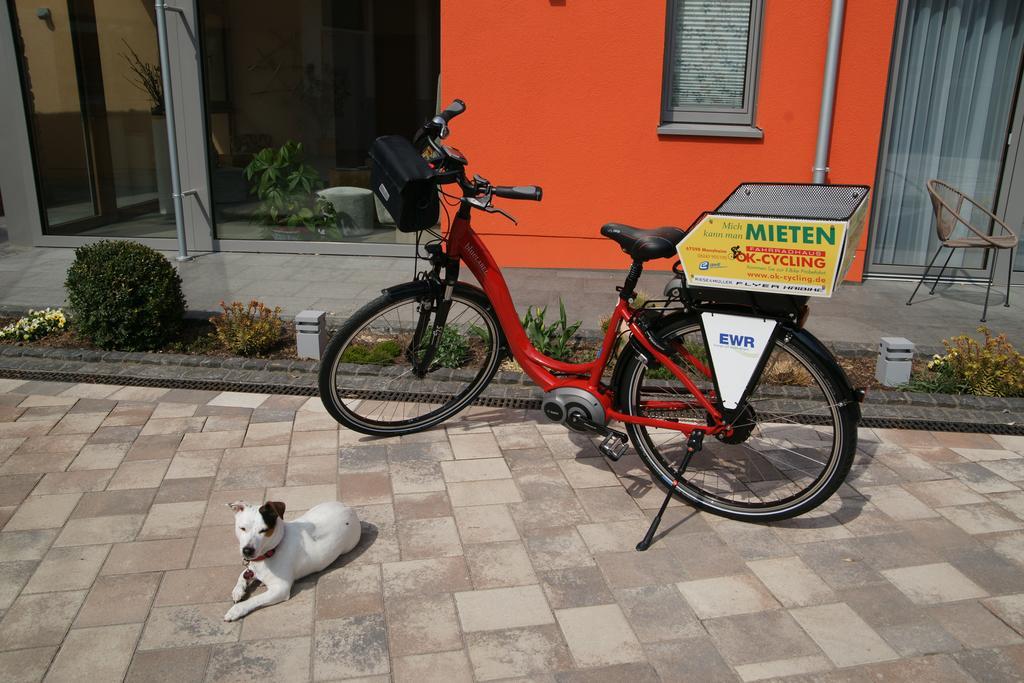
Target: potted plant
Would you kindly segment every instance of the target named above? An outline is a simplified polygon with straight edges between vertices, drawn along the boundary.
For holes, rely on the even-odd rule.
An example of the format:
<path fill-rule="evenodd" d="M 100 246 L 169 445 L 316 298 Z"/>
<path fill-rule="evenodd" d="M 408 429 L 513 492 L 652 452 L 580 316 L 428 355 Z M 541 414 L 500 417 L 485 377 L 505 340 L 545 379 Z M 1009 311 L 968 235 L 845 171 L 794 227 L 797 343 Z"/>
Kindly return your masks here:
<path fill-rule="evenodd" d="M 303 230 L 307 231 L 312 239 L 334 239 L 332 228 L 336 229 L 336 218 L 333 204 L 317 197 L 313 193 L 323 185 L 320 175 L 313 167 L 303 162 L 303 149 L 301 143 L 288 141 L 279 148 L 268 147 L 259 151 L 245 168 L 244 172 L 251 185 L 251 190 L 262 202 L 255 216 L 267 226 L 273 240 L 302 240 Z"/>
<path fill-rule="evenodd" d="M 160 65 L 146 61 L 122 38 L 128 52 L 119 54 L 127 64 L 130 74 L 124 77 L 135 87 L 146 94 L 150 101 L 151 127 L 154 152 L 154 168 L 156 176 L 159 211 L 162 215 L 172 212 L 171 199 L 171 191 L 170 164 L 164 103 L 162 88 L 162 77 Z"/>

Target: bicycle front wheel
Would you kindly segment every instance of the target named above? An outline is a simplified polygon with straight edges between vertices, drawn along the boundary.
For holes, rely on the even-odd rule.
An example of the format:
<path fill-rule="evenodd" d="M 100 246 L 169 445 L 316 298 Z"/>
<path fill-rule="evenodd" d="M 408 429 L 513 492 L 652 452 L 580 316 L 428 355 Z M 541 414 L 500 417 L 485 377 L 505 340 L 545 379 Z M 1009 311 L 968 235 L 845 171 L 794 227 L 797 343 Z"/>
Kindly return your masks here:
<path fill-rule="evenodd" d="M 335 334 L 324 353 L 319 374 L 321 400 L 329 413 L 344 426 L 369 435 L 394 436 L 425 430 L 451 417 L 467 406 L 486 386 L 496 372 L 501 356 L 502 334 L 486 296 L 477 289 L 460 283 L 454 288 L 451 306 L 430 366 L 425 372 L 417 373 L 412 361 L 422 358 L 436 323 L 429 289 L 413 284 L 388 291 L 356 312 Z"/>
<path fill-rule="evenodd" d="M 700 508 L 730 518 L 752 521 L 780 520 L 802 514 L 821 504 L 834 493 L 850 470 L 856 446 L 857 409 L 846 400 L 840 368 L 823 362 L 797 334 L 781 334 L 751 395 L 735 414 L 732 434 L 705 438 L 700 452 L 692 460 L 673 492 Z M 710 418 L 680 381 L 659 365 L 648 366 L 641 354 L 628 347 L 619 362 L 625 363 L 620 376 L 618 394 L 629 414 L 703 425 L 711 424 Z M 687 439 L 680 431 L 627 424 L 632 443 L 650 471 L 668 487 L 675 481 L 668 471 L 682 459 Z M 713 384 L 684 354 L 707 367 L 707 348 L 698 318 L 686 317 L 668 321 L 657 334 L 673 348 L 688 352 L 671 354 L 671 360 L 698 382 L 701 392 L 714 398 Z"/>

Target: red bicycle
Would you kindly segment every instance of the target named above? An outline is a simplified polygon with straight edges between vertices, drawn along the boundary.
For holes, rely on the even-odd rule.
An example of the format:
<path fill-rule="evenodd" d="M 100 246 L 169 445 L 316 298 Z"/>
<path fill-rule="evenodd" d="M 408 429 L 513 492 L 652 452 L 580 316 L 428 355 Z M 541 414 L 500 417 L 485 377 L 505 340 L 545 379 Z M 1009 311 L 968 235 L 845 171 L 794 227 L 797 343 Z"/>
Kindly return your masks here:
<path fill-rule="evenodd" d="M 473 210 L 509 215 L 493 204 L 494 198 L 540 201 L 543 192 L 536 186 L 496 186 L 479 176 L 467 177 L 465 156 L 443 143 L 450 120 L 466 109 L 458 99 L 409 140 L 395 136 L 379 140 L 373 153 L 375 190 L 391 211 L 400 229 L 421 230 L 436 225 L 438 187 L 458 186 L 458 210 L 445 234 L 424 245 L 430 266 L 413 281 L 393 286 L 353 314 L 333 336 L 320 365 L 320 393 L 327 411 L 345 427 L 370 435 L 395 436 L 426 430 L 466 408 L 486 388 L 507 353 L 543 391 L 543 413 L 575 431 L 605 436 L 600 451 L 615 461 L 627 450 L 627 434 L 609 425 L 623 422 L 630 442 L 652 473 L 673 492 L 702 509 L 737 519 L 767 521 L 792 517 L 818 506 L 839 487 L 849 470 L 855 450 L 862 392 L 854 389 L 828 350 L 802 326 L 807 314 L 806 297 L 690 288 L 681 274 L 667 286 L 665 299 L 635 307 L 636 287 L 646 261 L 674 256 L 685 231 L 671 226 L 646 230 L 613 223 L 603 226 L 601 234 L 617 242 L 632 260 L 596 359 L 572 364 L 549 357 L 535 349 L 524 331 L 498 264 L 470 225 Z M 715 364 L 714 345 L 731 341 L 756 360 Z M 481 286 L 458 281 L 464 263 Z"/>

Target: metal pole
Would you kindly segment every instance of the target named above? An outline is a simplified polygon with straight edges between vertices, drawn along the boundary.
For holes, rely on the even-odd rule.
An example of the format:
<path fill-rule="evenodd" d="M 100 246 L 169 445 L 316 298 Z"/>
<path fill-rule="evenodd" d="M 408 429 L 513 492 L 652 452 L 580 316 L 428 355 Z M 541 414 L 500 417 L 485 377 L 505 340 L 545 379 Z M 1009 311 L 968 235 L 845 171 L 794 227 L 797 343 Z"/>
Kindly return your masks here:
<path fill-rule="evenodd" d="M 812 183 L 825 184 L 829 170 L 828 163 L 839 57 L 841 49 L 845 6 L 845 0 L 833 0 L 832 5 L 821 103 L 815 157 L 812 169 Z"/>
<path fill-rule="evenodd" d="M 191 259 L 187 252 L 183 214 L 183 206 L 178 161 L 172 87 L 170 75 L 169 55 L 166 24 L 166 6 L 163 0 L 156 0 L 155 4 L 164 107 L 166 121 L 173 205 L 174 210 L 178 247 L 177 261 L 186 261 Z"/>

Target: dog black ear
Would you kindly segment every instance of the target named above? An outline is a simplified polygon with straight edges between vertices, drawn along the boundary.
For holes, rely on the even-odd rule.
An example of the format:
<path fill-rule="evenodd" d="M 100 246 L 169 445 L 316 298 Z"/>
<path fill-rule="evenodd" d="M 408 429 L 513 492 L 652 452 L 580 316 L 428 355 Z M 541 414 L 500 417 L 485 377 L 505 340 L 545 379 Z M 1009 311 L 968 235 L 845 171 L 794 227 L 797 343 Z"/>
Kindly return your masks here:
<path fill-rule="evenodd" d="M 269 501 L 260 507 L 259 511 L 268 525 L 272 527 L 277 518 L 283 518 L 286 507 L 284 502 L 274 501 Z"/>

